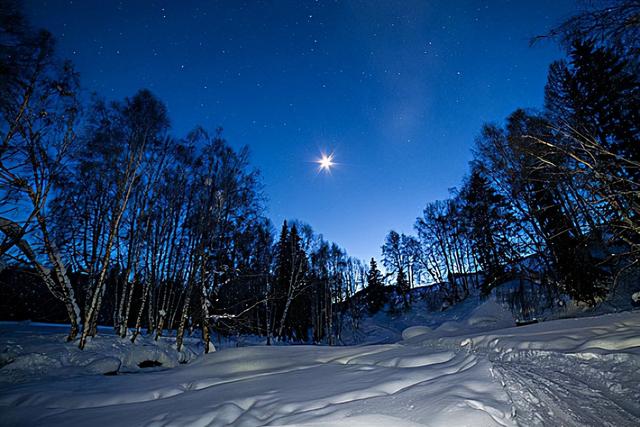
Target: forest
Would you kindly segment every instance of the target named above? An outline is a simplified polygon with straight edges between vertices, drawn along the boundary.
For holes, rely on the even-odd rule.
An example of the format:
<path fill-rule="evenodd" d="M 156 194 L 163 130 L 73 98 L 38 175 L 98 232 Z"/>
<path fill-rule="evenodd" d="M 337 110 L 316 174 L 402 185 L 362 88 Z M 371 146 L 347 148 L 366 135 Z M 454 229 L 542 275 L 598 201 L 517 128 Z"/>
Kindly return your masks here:
<path fill-rule="evenodd" d="M 517 109 L 502 122 L 484 124 L 476 139 L 468 173 L 459 189 L 452 189 L 450 199 L 428 203 L 415 223 L 415 236 L 389 232 L 382 247 L 384 262 L 399 289 L 407 289 L 422 281 L 440 285 L 448 306 L 465 299 L 472 288 L 480 287 L 485 295 L 499 285 L 517 277 L 533 281 L 551 294 L 550 303 L 557 303 L 563 294 L 586 306 L 595 306 L 613 292 L 621 281 L 636 281 L 638 264 L 640 135 L 640 27 L 635 23 L 640 7 L 637 2 L 618 2 L 614 7 L 586 12 L 569 19 L 549 34 L 532 40 L 532 45 L 552 39 L 561 44 L 568 56 L 550 64 L 544 94 L 544 107 L 540 110 Z"/>
<path fill-rule="evenodd" d="M 222 137 L 222 128 L 210 132 L 200 127 L 181 138 L 172 135 L 166 106 L 150 90 L 142 89 L 126 99 L 110 102 L 94 94 L 88 101 L 81 96 L 79 77 L 72 63 L 58 59 L 52 34 L 30 27 L 16 2 L 2 2 L 2 149 L 0 153 L 0 217 L 3 293 L 8 305 L 2 313 L 70 324 L 68 341 L 78 338 L 81 349 L 100 325 L 112 325 L 117 334 L 135 341 L 142 330 L 158 338 L 167 331 L 176 332 L 178 349 L 186 330 L 199 329 L 207 349 L 212 327 L 227 333 L 252 333 L 279 339 L 333 343 L 338 332 L 332 307 L 350 298 L 363 283 L 364 267 L 337 245 L 326 241 L 307 224 L 284 222 L 279 237 L 265 213 L 265 201 L 259 172 L 250 165 L 248 148 L 233 149 Z M 26 294 L 23 282 L 34 286 Z"/>
<path fill-rule="evenodd" d="M 185 334 L 200 333 L 206 350 L 215 333 L 260 335 L 271 342 L 340 344 L 343 327 L 356 328 L 362 315 L 376 313 L 389 303 L 396 312 L 411 307 L 411 289 L 426 285 L 439 294 L 442 310 L 464 301 L 475 288 L 487 294 L 504 282 L 524 276 L 549 292 L 555 304 L 563 294 L 589 307 L 599 304 L 623 281 L 637 274 L 640 249 L 640 27 L 637 22 L 640 6 L 636 1 L 619 2 L 613 7 L 594 9 L 575 16 L 531 43 L 560 43 L 567 56 L 550 64 L 542 109 L 518 109 L 502 121 L 488 123 L 479 130 L 467 176 L 447 200 L 428 202 L 416 221 L 414 236 L 390 231 L 381 246 L 381 272 L 375 260 L 358 260 L 298 219 L 274 225 L 266 215 L 267 201 L 259 171 L 251 165 L 249 148 L 233 148 L 224 138 L 222 130 L 198 127 L 185 136 L 174 135 L 166 105 L 153 92 L 144 88 L 121 101 L 83 95 L 81 80 L 72 63 L 59 57 L 53 35 L 29 25 L 18 2 L 2 1 L 0 44 L 0 275 L 4 316 L 10 319 L 32 318 L 69 324 L 68 340 L 83 348 L 100 326 L 112 326 L 115 333 L 134 342 L 141 333 L 155 338 L 174 333 L 180 350 Z"/>

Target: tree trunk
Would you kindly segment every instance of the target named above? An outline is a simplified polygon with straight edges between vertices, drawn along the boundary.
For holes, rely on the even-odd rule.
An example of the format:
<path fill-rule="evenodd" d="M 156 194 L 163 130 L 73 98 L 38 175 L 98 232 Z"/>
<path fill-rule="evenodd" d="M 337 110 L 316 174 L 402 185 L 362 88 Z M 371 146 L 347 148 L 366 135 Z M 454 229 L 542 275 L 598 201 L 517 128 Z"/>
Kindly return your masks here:
<path fill-rule="evenodd" d="M 184 334 L 190 306 L 191 297 L 193 284 L 193 279 L 189 279 L 188 287 L 187 288 L 184 302 L 177 334 L 176 341 L 177 350 L 180 351 L 182 350 Z"/>
<path fill-rule="evenodd" d="M 55 280 L 51 270 L 43 266 L 38 262 L 35 254 L 28 242 L 18 237 L 22 230 L 20 226 L 14 222 L 5 218 L 0 218 L 0 230 L 11 238 L 16 237 L 16 245 L 30 262 L 34 265 L 38 274 L 54 297 L 63 302 L 65 306 L 70 323 L 70 330 L 66 341 L 71 341 L 75 339 L 79 331 L 80 319 L 80 310 L 78 306 L 74 291 L 67 274 L 56 247 L 48 238 L 48 234 L 44 234 L 45 240 L 45 247 L 49 260 L 52 261 L 55 276 Z M 45 222 L 38 221 L 43 228 Z"/>
<path fill-rule="evenodd" d="M 202 330 L 202 337 L 204 344 L 204 348 L 205 354 L 210 352 L 209 351 L 210 337 L 209 324 L 208 303 L 206 285 L 203 281 L 202 285 L 201 302 L 201 312 L 202 320 L 201 324 Z"/>
<path fill-rule="evenodd" d="M 134 331 L 131 340 L 133 344 L 140 333 L 142 320 L 144 311 L 147 304 L 150 286 L 150 279 L 146 276 L 144 280 L 144 285 L 141 304 L 138 314 Z"/>

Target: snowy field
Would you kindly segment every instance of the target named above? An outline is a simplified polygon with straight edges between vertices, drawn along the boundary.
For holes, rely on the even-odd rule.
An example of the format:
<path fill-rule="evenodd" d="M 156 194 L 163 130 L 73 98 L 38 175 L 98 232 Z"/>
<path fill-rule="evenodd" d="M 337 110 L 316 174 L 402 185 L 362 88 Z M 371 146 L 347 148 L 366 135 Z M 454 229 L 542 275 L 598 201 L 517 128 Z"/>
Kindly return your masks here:
<path fill-rule="evenodd" d="M 271 425 L 368 426 L 478 426 L 545 425 L 640 426 L 640 310 L 578 319 L 557 320 L 520 327 L 506 327 L 511 316 L 491 300 L 458 319 L 441 322 L 437 327 L 415 326 L 405 330 L 398 343 L 341 347 L 294 346 L 234 348 L 202 356 L 195 344 L 183 355 L 173 351 L 170 340 L 162 342 L 141 341 L 133 347 L 114 337 L 102 336 L 85 355 L 79 355 L 72 345 L 61 344 L 63 332 L 26 324 L 1 324 L 2 365 L 0 372 L 0 408 L 2 425 L 91 426 L 248 426 Z M 138 363 L 148 358 L 163 361 L 160 367 L 138 368 Z M 100 375 L 120 364 L 119 375 Z M 108 347 L 112 347 L 110 360 L 102 360 Z"/>

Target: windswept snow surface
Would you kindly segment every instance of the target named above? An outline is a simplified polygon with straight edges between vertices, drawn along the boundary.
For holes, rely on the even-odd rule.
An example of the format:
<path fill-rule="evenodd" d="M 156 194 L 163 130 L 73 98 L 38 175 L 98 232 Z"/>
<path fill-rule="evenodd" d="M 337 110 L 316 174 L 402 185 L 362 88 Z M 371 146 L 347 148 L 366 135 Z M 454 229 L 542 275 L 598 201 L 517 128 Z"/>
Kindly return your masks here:
<path fill-rule="evenodd" d="M 280 347 L 247 347 L 220 351 L 168 370 L 110 376 L 83 374 L 65 378 L 51 375 L 17 381 L 4 375 L 11 362 L 0 369 L 0 379 L 5 381 L 0 390 L 0 425 L 181 426 L 249 426 L 272 425 L 357 426 L 465 426 L 557 425 L 634 426 L 640 422 L 640 311 L 611 314 L 596 317 L 553 321 L 525 326 L 504 328 L 506 314 L 494 303 L 488 301 L 464 318 L 443 322 L 437 327 L 414 327 L 403 334 L 405 339 L 396 343 L 347 347 L 284 346 Z M 8 332 L 1 337 L 4 348 L 9 340 L 19 341 L 17 334 Z"/>

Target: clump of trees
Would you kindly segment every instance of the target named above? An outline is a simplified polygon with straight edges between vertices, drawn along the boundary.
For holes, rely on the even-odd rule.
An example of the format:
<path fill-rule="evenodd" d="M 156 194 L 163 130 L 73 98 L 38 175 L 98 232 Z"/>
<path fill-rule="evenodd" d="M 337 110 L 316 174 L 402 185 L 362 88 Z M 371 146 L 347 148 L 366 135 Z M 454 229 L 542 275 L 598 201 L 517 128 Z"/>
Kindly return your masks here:
<path fill-rule="evenodd" d="M 640 219 L 640 74 L 639 63 L 640 5 L 635 1 L 617 1 L 600 10 L 590 10 L 570 19 L 545 37 L 558 38 L 567 51 L 567 58 L 551 64 L 545 89 L 545 105 L 541 111 L 518 109 L 509 116 L 504 124 L 485 124 L 477 138 L 469 173 L 459 191 L 453 191 L 450 199 L 429 203 L 416 221 L 417 245 L 408 237 L 390 231 L 383 247 L 385 265 L 399 283 L 407 271 L 439 285 L 445 301 L 454 303 L 466 297 L 471 287 L 478 286 L 486 292 L 517 274 L 529 273 L 530 277 L 581 302 L 594 305 L 614 289 L 620 276 L 639 262 Z"/>
<path fill-rule="evenodd" d="M 198 328 L 208 351 L 212 332 L 264 334 L 270 340 L 339 343 L 344 313 L 349 312 L 352 323 L 359 319 L 358 309 L 348 300 L 366 280 L 363 265 L 337 246 L 325 241 L 306 224 L 283 225 L 279 240 L 275 242 L 273 226 L 265 216 L 259 172 L 250 166 L 248 148 L 233 149 L 222 137 L 220 128 L 212 133 L 198 127 L 183 138 L 172 136 L 166 106 L 149 90 L 141 90 L 126 99 L 110 102 L 95 96 L 88 106 L 79 100 L 79 81 L 71 63 L 60 61 L 55 54 L 55 43 L 49 32 L 32 29 L 24 19 L 17 2 L 1 2 L 0 109 L 0 257 L 6 262 L 32 268 L 49 293 L 65 307 L 70 329 L 68 337 L 82 348 L 97 331 L 97 326 L 112 324 L 117 334 L 134 342 L 143 331 L 157 339 L 167 332 L 175 333 L 179 350 L 188 331 Z"/>
<path fill-rule="evenodd" d="M 270 290 L 273 303 L 270 329 L 281 339 L 320 342 L 335 344 L 340 343 L 345 317 L 354 322 L 350 326 L 357 329 L 361 307 L 355 303 L 354 296 L 358 289 L 364 288 L 365 276 L 365 269 L 361 261 L 347 255 L 345 251 L 335 244 L 325 241 L 322 236 L 314 233 L 309 225 L 295 222 L 289 227 L 286 220 L 282 227 L 275 258 L 275 279 Z"/>
<path fill-rule="evenodd" d="M 4 275 L 16 271 L 15 265 L 27 266 L 62 308 L 70 325 L 69 338 L 83 348 L 100 325 L 112 324 L 116 333 L 133 341 L 144 331 L 156 338 L 174 332 L 179 349 L 188 330 L 198 329 L 208 350 L 212 332 L 261 334 L 272 340 L 339 344 L 345 326 L 357 330 L 364 309 L 376 314 L 389 301 L 385 278 L 407 308 L 411 303 L 411 289 L 418 284 L 434 282 L 445 304 L 455 304 L 479 287 L 486 293 L 511 277 L 526 273 L 558 294 L 562 292 L 588 304 L 595 304 L 614 288 L 619 277 L 638 264 L 640 251 L 640 74 L 638 52 L 640 7 L 636 1 L 622 1 L 573 17 L 551 33 L 567 48 L 567 57 L 550 65 L 543 111 L 515 110 L 503 124 L 485 124 L 477 138 L 468 176 L 448 200 L 428 203 L 415 225 L 415 237 L 390 231 L 382 248 L 385 277 L 373 259 L 368 267 L 300 222 L 284 222 L 279 237 L 265 214 L 259 172 L 250 166 L 248 148 L 233 149 L 220 133 L 197 128 L 181 139 L 172 135 L 166 107 L 153 93 L 144 89 L 125 99 L 108 102 L 96 96 L 88 105 L 79 99 L 79 79 L 71 63 L 57 59 L 52 35 L 29 27 L 16 1 L 0 2 L 0 262 Z M 355 293 L 366 286 L 363 302 Z"/>

